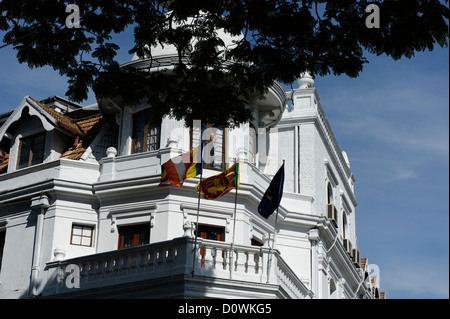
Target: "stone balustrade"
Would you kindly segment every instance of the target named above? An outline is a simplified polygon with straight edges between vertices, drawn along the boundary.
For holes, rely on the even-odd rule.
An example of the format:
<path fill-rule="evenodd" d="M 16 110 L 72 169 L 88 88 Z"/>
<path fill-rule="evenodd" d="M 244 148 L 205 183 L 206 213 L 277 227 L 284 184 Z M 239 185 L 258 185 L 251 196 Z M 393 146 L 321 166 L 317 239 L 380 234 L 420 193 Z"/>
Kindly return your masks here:
<path fill-rule="evenodd" d="M 254 283 L 272 285 L 279 285 L 283 296 L 291 298 L 309 298 L 311 295 L 308 289 L 282 259 L 278 251 L 264 247 L 237 245 L 233 245 L 229 243 L 209 240 L 199 238 L 181 237 L 173 240 L 103 253 L 47 263 L 41 282 L 42 289 L 41 296 L 52 296 L 95 289 L 112 289 L 116 286 L 155 279 L 170 278 L 177 276 L 182 276 L 194 279 L 199 278 L 210 278 L 226 280 L 239 281 L 240 285 L 247 283 Z M 79 278 L 77 272 L 72 272 L 74 268 L 79 271 Z M 197 251 L 193 250 L 196 243 Z"/>

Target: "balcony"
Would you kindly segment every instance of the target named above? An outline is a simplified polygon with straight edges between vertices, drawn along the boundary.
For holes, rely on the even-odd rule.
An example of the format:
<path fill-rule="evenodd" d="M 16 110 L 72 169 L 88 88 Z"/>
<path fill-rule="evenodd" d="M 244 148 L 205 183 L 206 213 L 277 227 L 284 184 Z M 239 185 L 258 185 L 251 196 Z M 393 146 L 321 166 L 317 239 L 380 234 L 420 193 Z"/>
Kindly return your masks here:
<path fill-rule="evenodd" d="M 48 262 L 41 278 L 41 297 L 46 298 L 195 298 L 203 297 L 216 298 L 311 298 L 312 294 L 282 259 L 278 251 L 265 247 L 237 245 L 198 238 L 196 244 L 197 248 L 194 252 L 195 240 L 190 237 L 182 237 L 171 240 L 132 248 L 101 253 L 72 259 Z M 76 272 L 70 273 L 73 268 L 79 269 L 79 278 Z"/>
<path fill-rule="evenodd" d="M 45 184 L 52 180 L 67 181 L 76 185 L 80 189 L 84 187 L 90 188 L 89 185 L 97 181 L 99 176 L 99 164 L 93 163 L 63 159 L 56 160 L 36 165 L 0 175 L 0 198 L 3 202 L 10 198 L 16 198 L 23 195 L 26 196 L 34 192 L 39 193 L 43 191 L 47 191 Z"/>

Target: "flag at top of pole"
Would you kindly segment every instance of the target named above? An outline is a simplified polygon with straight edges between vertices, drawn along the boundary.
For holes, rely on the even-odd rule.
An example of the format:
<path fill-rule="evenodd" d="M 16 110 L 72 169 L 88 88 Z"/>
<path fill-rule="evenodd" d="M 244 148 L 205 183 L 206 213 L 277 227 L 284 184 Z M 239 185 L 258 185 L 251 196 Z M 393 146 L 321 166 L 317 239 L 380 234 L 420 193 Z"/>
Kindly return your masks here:
<path fill-rule="evenodd" d="M 196 191 L 201 193 L 205 199 L 210 200 L 216 199 L 226 194 L 233 189 L 239 189 L 239 162 L 236 162 L 228 169 L 217 175 L 212 176 L 204 180 L 196 186 Z"/>
<path fill-rule="evenodd" d="M 186 179 L 195 177 L 202 173 L 202 163 L 199 159 L 199 154 L 201 156 L 199 147 L 198 147 L 188 152 L 175 157 L 164 163 L 161 167 L 161 180 L 159 186 L 164 186 L 175 185 L 181 187 Z"/>
<path fill-rule="evenodd" d="M 284 161 L 283 164 L 278 171 L 272 180 L 263 197 L 258 207 L 258 211 L 260 215 L 267 219 L 268 219 L 271 214 L 278 208 L 282 198 L 284 181 Z"/>

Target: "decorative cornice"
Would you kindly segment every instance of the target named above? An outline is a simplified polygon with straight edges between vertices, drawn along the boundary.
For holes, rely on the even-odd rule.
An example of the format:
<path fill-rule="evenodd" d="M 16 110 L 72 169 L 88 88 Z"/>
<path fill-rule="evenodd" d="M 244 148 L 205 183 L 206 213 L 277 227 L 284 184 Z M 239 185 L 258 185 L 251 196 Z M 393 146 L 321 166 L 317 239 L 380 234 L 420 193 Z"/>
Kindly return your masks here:
<path fill-rule="evenodd" d="M 212 213 L 217 216 L 221 216 L 224 218 L 228 218 L 233 217 L 234 213 L 234 209 L 216 206 L 201 203 L 199 213 L 201 215 L 211 216 L 210 213 Z M 198 208 L 198 207 L 197 203 L 181 203 L 180 206 L 180 210 L 188 212 L 192 214 L 197 214 Z M 205 214 L 205 213 L 209 213 L 210 214 Z"/>

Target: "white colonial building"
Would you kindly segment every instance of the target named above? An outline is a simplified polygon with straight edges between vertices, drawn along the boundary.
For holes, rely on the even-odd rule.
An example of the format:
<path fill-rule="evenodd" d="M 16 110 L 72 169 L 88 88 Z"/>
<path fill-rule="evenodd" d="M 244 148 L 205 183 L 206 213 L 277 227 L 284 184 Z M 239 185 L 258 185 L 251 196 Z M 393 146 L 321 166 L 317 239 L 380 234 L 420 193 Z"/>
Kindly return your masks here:
<path fill-rule="evenodd" d="M 313 79 L 306 74 L 298 82 L 300 88 L 287 92 L 275 82 L 264 98 L 249 102 L 255 120 L 236 129 L 212 128 L 204 125 L 187 128 L 181 122 L 165 117 L 160 125 L 152 125 L 148 105 L 122 106 L 119 101 L 107 100 L 85 108 L 58 97 L 38 101 L 28 96 L 11 112 L 0 116 L 0 298 L 342 298 L 383 298 L 377 278 L 370 276 L 368 258 L 361 258 L 357 240 L 355 182 L 347 155 L 340 148 L 322 109 Z M 235 207 L 235 190 L 216 200 L 199 200 L 194 188 L 199 181 L 199 177 L 186 180 L 183 187 L 159 187 L 161 165 L 173 157 L 188 151 L 199 139 L 208 140 L 213 136 L 214 144 L 211 159 L 204 166 L 204 177 L 214 175 L 233 164 L 237 157 L 240 162 L 240 186 Z M 258 214 L 257 207 L 270 181 L 285 160 L 284 192 L 276 222 L 274 213 L 267 220 Z M 153 56 L 152 68 L 170 68 L 177 60 L 169 48 Z M 149 59 L 135 59 L 123 67 L 149 68 Z M 194 231 L 198 218 L 198 231 Z"/>

